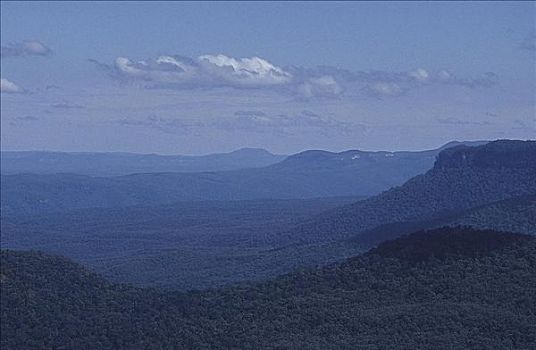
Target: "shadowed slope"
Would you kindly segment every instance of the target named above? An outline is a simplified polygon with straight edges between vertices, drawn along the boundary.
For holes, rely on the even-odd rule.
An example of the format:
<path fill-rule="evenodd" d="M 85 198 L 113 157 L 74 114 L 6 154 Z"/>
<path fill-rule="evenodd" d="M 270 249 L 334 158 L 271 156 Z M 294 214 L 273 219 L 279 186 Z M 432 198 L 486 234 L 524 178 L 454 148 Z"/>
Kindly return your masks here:
<path fill-rule="evenodd" d="M 52 348 L 101 349 L 164 348 L 187 349 L 345 349 L 396 349 L 530 349 L 536 340 L 536 274 L 536 238 L 490 231 L 482 232 L 458 228 L 415 234 L 384 244 L 364 255 L 324 268 L 293 273 L 265 283 L 228 289 L 191 293 L 164 293 L 112 284 L 62 258 L 28 252 L 1 251 L 2 349 L 35 349 Z"/>

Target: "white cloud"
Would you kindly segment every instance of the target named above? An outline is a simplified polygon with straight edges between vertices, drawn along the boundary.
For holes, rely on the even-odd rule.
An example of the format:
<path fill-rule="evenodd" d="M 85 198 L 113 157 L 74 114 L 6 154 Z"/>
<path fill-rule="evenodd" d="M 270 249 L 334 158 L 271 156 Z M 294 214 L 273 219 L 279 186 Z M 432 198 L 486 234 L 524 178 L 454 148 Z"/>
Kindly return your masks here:
<path fill-rule="evenodd" d="M 291 74 L 263 59 L 256 57 L 237 59 L 220 54 L 215 56 L 211 55 L 203 55 L 194 60 L 176 56 L 161 56 L 155 59 L 134 62 L 128 58 L 122 57 L 117 58 L 114 64 L 115 72 L 120 78 L 130 80 L 141 80 L 157 84 L 168 84 L 192 86 L 226 86 L 244 88 L 250 88 L 281 85 L 289 83 L 292 78 Z"/>
<path fill-rule="evenodd" d="M 135 61 L 125 57 L 118 57 L 112 66 L 91 60 L 112 77 L 124 82 L 134 82 L 146 88 L 180 89 L 213 88 L 229 87 L 239 89 L 267 89 L 290 95 L 297 98 L 336 98 L 348 91 L 361 91 L 370 96 L 383 98 L 399 96 L 409 91 L 433 85 L 456 86 L 463 86 L 468 88 L 489 87 L 497 84 L 497 78 L 492 72 L 476 78 L 461 78 L 445 70 L 433 71 L 422 68 L 406 71 L 363 71 L 353 72 L 338 68 L 326 66 L 307 68 L 292 66 L 280 67 L 260 57 L 236 58 L 221 54 L 215 55 L 202 55 L 196 58 L 165 55 L 150 59 Z"/>
<path fill-rule="evenodd" d="M 447 71 L 445 70 L 441 70 L 437 75 L 440 80 L 445 81 L 449 80 L 451 78 L 451 74 Z"/>
<path fill-rule="evenodd" d="M 22 93 L 25 91 L 21 87 L 12 82 L 7 79 L 1 77 L 0 82 L 0 92 L 3 93 Z"/>
<path fill-rule="evenodd" d="M 431 72 L 422 68 L 419 68 L 411 71 L 401 72 L 377 71 L 361 72 L 355 73 L 355 80 L 366 84 L 364 90 L 368 95 L 376 97 L 392 97 L 401 95 L 406 92 L 432 85 L 455 86 L 460 86 L 468 88 L 473 88 L 490 87 L 496 85 L 498 81 L 497 77 L 494 73 L 488 72 L 477 78 L 461 78 L 445 70 L 435 72 Z"/>
<path fill-rule="evenodd" d="M 427 71 L 421 68 L 419 68 L 415 70 L 408 73 L 409 76 L 420 82 L 424 82 L 427 81 L 430 75 Z"/>
<path fill-rule="evenodd" d="M 22 46 L 24 50 L 27 54 L 36 55 L 45 55 L 49 53 L 50 53 L 50 49 L 42 43 L 38 41 L 25 41 L 22 45 Z"/>
<path fill-rule="evenodd" d="M 260 57 L 234 58 L 221 54 L 216 55 L 202 55 L 195 59 L 179 56 L 160 56 L 153 59 L 134 61 L 125 57 L 118 57 L 112 66 L 90 60 L 115 78 L 125 82 L 137 82 L 148 88 L 176 88 L 180 89 L 230 87 L 239 89 L 260 88 L 275 90 L 306 98 L 319 97 L 335 97 L 341 94 L 344 90 L 340 83 L 340 78 L 314 71 L 309 72 L 295 67 L 287 69 L 278 66 Z"/>
<path fill-rule="evenodd" d="M 314 96 L 329 97 L 334 97 L 340 95 L 343 91 L 343 90 L 337 81 L 331 76 L 321 76 L 323 77 L 309 79 L 298 87 L 299 92 L 305 97 L 309 98 Z"/>
<path fill-rule="evenodd" d="M 173 58 L 168 56 L 162 56 L 157 59 L 149 63 L 145 61 L 134 62 L 127 58 L 123 57 L 118 57 L 115 61 L 115 67 L 118 74 L 124 78 L 137 80 L 137 79 L 154 82 L 163 83 L 173 83 L 184 82 L 192 78 L 192 73 L 193 67 L 186 70 L 186 65 L 181 63 Z"/>
<path fill-rule="evenodd" d="M 52 50 L 40 41 L 34 40 L 30 40 L 17 43 L 12 43 L 1 47 L 1 57 L 4 58 L 10 57 L 33 56 L 46 56 L 51 54 Z"/>
<path fill-rule="evenodd" d="M 373 96 L 378 97 L 390 97 L 397 96 L 401 95 L 404 91 L 398 84 L 391 82 L 375 82 L 377 83 L 370 84 L 367 88 L 368 93 Z"/>
<path fill-rule="evenodd" d="M 258 57 L 245 58 L 237 59 L 220 54 L 215 56 L 211 55 L 203 55 L 197 59 L 202 63 L 202 67 L 208 72 L 232 84 L 237 84 L 247 86 L 274 85 L 285 84 L 290 82 L 292 78 L 291 74 L 265 60 Z"/>

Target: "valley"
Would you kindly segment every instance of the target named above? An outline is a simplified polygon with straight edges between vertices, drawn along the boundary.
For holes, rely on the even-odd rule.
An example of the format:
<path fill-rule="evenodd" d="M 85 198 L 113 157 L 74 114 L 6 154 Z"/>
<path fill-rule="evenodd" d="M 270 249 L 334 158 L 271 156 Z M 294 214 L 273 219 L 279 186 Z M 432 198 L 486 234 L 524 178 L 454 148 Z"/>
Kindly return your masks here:
<path fill-rule="evenodd" d="M 306 199 L 267 199 L 223 201 L 185 201 L 166 204 L 127 206 L 81 208 L 68 210 L 55 208 L 28 215 L 25 210 L 13 216 L 10 205 L 2 209 L 2 249 L 37 250 L 64 255 L 90 267 L 115 282 L 130 283 L 140 286 L 179 290 L 204 289 L 251 281 L 260 281 L 302 268 L 327 265 L 361 253 L 383 241 L 424 229 L 431 229 L 447 226 L 465 226 L 531 234 L 536 234 L 536 175 L 536 142 L 496 141 L 478 146 L 455 145 L 441 152 L 433 168 L 401 185 L 367 198 L 353 197 L 333 197 Z M 6 181 L 2 187 L 3 203 L 16 194 L 23 206 L 31 206 L 32 197 L 24 194 L 26 190 Z M 285 169 L 286 176 L 293 178 L 292 167 L 284 164 L 297 162 L 291 157 L 276 167 Z M 313 173 L 317 167 L 318 156 L 314 152 L 306 157 Z M 103 192 L 102 201 L 112 204 L 115 193 Z M 329 154 L 322 154 L 323 162 L 334 162 Z M 307 173 L 301 159 L 298 173 Z M 353 181 L 359 181 L 364 175 L 357 172 Z M 463 156 L 466 160 L 462 164 L 455 162 Z"/>

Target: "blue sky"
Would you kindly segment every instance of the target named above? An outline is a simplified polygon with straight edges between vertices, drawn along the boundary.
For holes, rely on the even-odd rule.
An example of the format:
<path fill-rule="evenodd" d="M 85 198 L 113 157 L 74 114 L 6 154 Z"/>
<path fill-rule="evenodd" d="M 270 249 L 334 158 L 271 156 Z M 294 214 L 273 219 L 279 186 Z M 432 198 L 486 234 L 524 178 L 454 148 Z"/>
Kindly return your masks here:
<path fill-rule="evenodd" d="M 227 151 L 242 147 L 262 147 L 277 153 L 290 153 L 313 148 L 337 151 L 351 148 L 400 150 L 431 148 L 454 139 L 535 138 L 536 48 L 536 4 L 532 2 L 382 2 L 247 3 L 97 2 L 1 2 L 2 85 L 1 138 L 3 150 L 117 151 L 194 154 Z"/>

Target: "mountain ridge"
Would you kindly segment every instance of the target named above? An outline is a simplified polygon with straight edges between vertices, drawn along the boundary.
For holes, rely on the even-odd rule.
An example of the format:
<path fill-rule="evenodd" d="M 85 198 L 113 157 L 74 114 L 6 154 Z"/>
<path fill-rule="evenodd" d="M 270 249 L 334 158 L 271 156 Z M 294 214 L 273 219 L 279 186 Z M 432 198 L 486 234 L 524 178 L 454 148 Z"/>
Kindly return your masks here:
<path fill-rule="evenodd" d="M 305 242 L 332 241 L 356 235 L 379 225 L 416 220 L 429 220 L 446 214 L 497 201 L 536 193 L 536 176 L 532 165 L 520 169 L 514 161 L 508 160 L 500 166 L 493 165 L 487 168 L 466 166 L 462 167 L 444 167 L 443 162 L 451 156 L 455 158 L 469 149 L 462 146 L 443 150 L 437 158 L 443 158 L 433 168 L 424 174 L 415 176 L 402 185 L 392 188 L 377 195 L 349 205 L 328 212 L 294 230 L 287 233 L 289 235 L 297 235 L 303 238 Z M 475 153 L 481 152 L 481 147 L 505 148 L 505 159 L 519 158 L 532 160 L 536 154 L 536 141 L 496 141 L 472 148 Z"/>
<path fill-rule="evenodd" d="M 329 157 L 336 157 L 340 155 L 355 153 L 366 155 L 378 154 L 399 155 L 436 153 L 440 150 L 458 145 L 478 145 L 489 141 L 452 141 L 435 149 L 419 151 L 377 151 L 347 150 L 339 152 L 333 152 L 321 150 L 307 150 L 289 155 L 274 154 L 262 148 L 246 147 L 228 152 L 199 155 L 165 155 L 154 153 L 111 152 L 71 152 L 30 150 L 26 151 L 1 151 L 1 174 L 6 175 L 21 173 L 54 174 L 53 173 L 63 174 L 67 173 L 103 177 L 145 173 L 206 172 L 223 171 L 253 168 L 260 168 L 276 164 L 284 161 L 305 158 L 313 154 L 324 154 Z M 124 165 L 128 169 L 118 169 L 123 161 L 130 161 L 134 163 Z M 165 160 L 168 164 L 162 164 Z"/>
<path fill-rule="evenodd" d="M 44 151 L 1 151 L 2 175 L 22 173 L 52 174 L 57 173 L 69 173 L 92 176 L 118 176 L 137 173 L 172 172 L 186 172 L 221 171 L 264 167 L 281 161 L 287 157 L 283 155 L 278 155 L 261 148 L 243 148 L 225 153 L 215 153 L 197 156 L 179 155 L 163 155 L 152 153 L 145 154 L 124 152 L 66 152 Z"/>
<path fill-rule="evenodd" d="M 389 158 L 383 155 L 392 153 L 367 154 L 360 159 L 348 159 L 343 162 L 338 161 L 339 155 L 324 158 L 319 161 L 314 159 L 304 160 L 303 155 L 261 168 L 255 168 L 213 172 L 185 173 L 140 173 L 111 177 L 97 177 L 75 174 L 27 174 L 1 175 L 2 189 L 2 213 L 18 215 L 37 214 L 54 211 L 95 207 L 103 207 L 168 204 L 180 201 L 270 199 L 281 199 L 350 196 L 370 196 L 394 186 L 400 185 L 412 177 L 429 169 L 435 160 L 435 155 L 439 149 L 422 153 L 401 153 Z"/>

